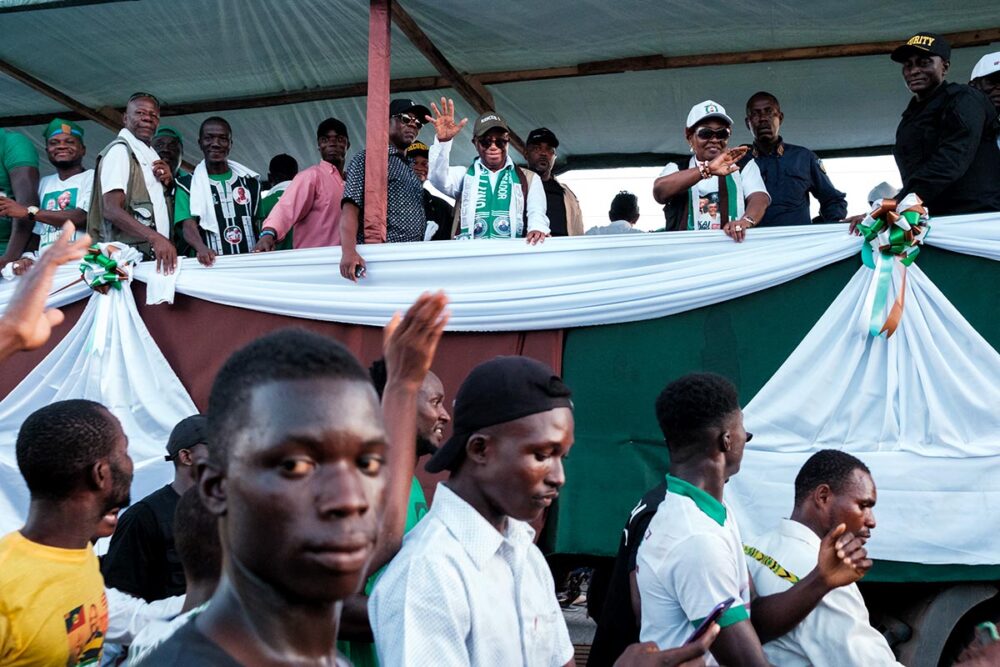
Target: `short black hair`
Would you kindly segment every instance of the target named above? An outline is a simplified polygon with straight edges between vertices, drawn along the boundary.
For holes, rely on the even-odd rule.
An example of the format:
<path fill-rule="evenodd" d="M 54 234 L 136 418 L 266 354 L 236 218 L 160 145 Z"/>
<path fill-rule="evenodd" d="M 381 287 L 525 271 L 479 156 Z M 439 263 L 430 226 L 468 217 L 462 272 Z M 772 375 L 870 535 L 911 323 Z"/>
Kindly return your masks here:
<path fill-rule="evenodd" d="M 627 191 L 621 191 L 613 198 L 609 212 L 609 218 L 611 221 L 620 220 L 634 221 L 639 215 L 638 201 L 636 195 Z"/>
<path fill-rule="evenodd" d="M 746 111 L 749 115 L 750 107 L 754 100 L 762 98 L 769 99 L 774 103 L 774 106 L 780 110 L 780 103 L 776 96 L 766 91 L 758 91 L 749 97 L 746 103 Z"/>
<path fill-rule="evenodd" d="M 230 124 L 227 120 L 220 116 L 211 116 L 203 120 L 199 128 L 198 137 L 201 138 L 205 126 L 210 123 L 217 123 L 225 126 L 231 138 L 232 135 L 232 129 Z"/>
<path fill-rule="evenodd" d="M 277 176 L 286 176 L 290 179 L 298 173 L 299 167 L 297 160 L 291 156 L 285 153 L 276 155 L 270 160 L 268 169 L 270 174 Z"/>
<path fill-rule="evenodd" d="M 861 470 L 870 475 L 870 470 L 861 460 L 843 451 L 830 449 L 826 449 L 815 453 L 805 462 L 796 476 L 794 484 L 795 488 L 794 502 L 796 507 L 806 499 L 812 491 L 822 484 L 826 484 L 836 493 L 841 492 L 854 470 Z"/>
<path fill-rule="evenodd" d="M 383 397 L 385 387 L 387 383 L 387 366 L 384 358 L 379 358 L 372 363 L 368 370 L 372 382 L 380 399 Z"/>
<path fill-rule="evenodd" d="M 725 419 L 740 407 L 736 388 L 728 379 L 713 373 L 695 373 L 683 376 L 668 384 L 656 399 L 655 408 L 657 420 L 666 442 L 672 453 L 692 439 L 697 440 L 701 431 L 707 428 L 720 426 Z"/>
<path fill-rule="evenodd" d="M 147 99 L 153 102 L 158 110 L 160 109 L 161 103 L 159 99 L 154 95 L 150 93 L 146 92 L 134 92 L 129 98 L 126 106 L 132 102 L 139 99 Z"/>
<path fill-rule="evenodd" d="M 322 138 L 332 130 L 336 131 L 338 135 L 348 137 L 348 131 L 346 126 L 343 122 L 336 118 L 330 117 L 322 121 L 317 128 L 317 139 Z"/>
<path fill-rule="evenodd" d="M 192 487 L 182 495 L 176 506 L 173 525 L 175 547 L 188 581 L 216 581 L 221 577 L 222 549 L 219 534 L 217 517 L 204 506 L 197 487 Z"/>
<path fill-rule="evenodd" d="M 289 328 L 276 331 L 259 338 L 233 353 L 224 364 L 214 380 L 210 394 L 207 417 L 209 437 L 212 445 L 209 449 L 210 460 L 225 466 L 230 445 L 249 421 L 248 411 L 251 394 L 255 388 L 272 382 L 321 378 L 356 380 L 369 383 L 368 374 L 351 352 L 340 343 L 328 337 L 299 328 Z"/>
<path fill-rule="evenodd" d="M 118 431 L 116 418 L 100 403 L 83 399 L 73 399 L 56 402 L 35 411 L 22 423 L 16 442 L 16 457 L 18 466 L 33 499 L 64 500 L 83 484 L 88 470 L 100 460 L 111 456 Z"/>

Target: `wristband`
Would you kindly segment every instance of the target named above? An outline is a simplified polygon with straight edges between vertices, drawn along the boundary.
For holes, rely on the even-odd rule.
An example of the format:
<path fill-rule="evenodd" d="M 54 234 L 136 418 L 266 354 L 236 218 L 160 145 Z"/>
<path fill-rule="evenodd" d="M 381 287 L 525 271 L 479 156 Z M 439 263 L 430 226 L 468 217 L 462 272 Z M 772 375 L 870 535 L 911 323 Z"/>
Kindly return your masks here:
<path fill-rule="evenodd" d="M 756 226 L 757 222 L 754 218 L 748 215 L 744 214 L 743 218 L 749 222 L 749 227 L 753 227 Z"/>
<path fill-rule="evenodd" d="M 702 162 L 696 162 L 699 171 L 701 175 L 702 181 L 711 177 L 711 172 L 709 167 L 709 163 L 707 160 Z"/>
<path fill-rule="evenodd" d="M 275 231 L 271 229 L 264 229 L 260 232 L 259 237 L 262 237 L 266 235 L 270 235 L 271 236 L 277 241 L 277 236 Z"/>

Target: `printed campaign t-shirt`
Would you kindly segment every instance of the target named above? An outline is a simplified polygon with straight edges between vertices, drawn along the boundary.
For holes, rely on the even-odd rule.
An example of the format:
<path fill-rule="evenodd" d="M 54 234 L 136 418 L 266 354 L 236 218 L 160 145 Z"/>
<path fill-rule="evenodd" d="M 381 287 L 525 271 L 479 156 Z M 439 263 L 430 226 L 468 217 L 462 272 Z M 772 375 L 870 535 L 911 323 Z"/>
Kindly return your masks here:
<path fill-rule="evenodd" d="M 260 220 L 261 185 L 259 180 L 250 176 L 234 177 L 232 170 L 221 174 L 209 174 L 218 226 L 217 233 L 211 234 L 199 227 L 202 238 L 206 245 L 218 254 L 229 255 L 250 253 L 256 245 Z M 190 205 L 191 176 L 176 178 L 174 221 L 177 225 L 192 217 Z"/>
<path fill-rule="evenodd" d="M 89 169 L 61 181 L 57 173 L 41 178 L 39 185 L 39 209 L 49 211 L 62 211 L 73 209 L 89 210 L 94 180 L 94 169 Z M 61 233 L 61 228 L 36 221 L 32 231 L 40 237 L 39 248 L 40 253 L 57 240 Z M 77 238 L 81 232 L 76 231 L 73 238 Z"/>
<path fill-rule="evenodd" d="M 34 145 L 26 136 L 0 128 L 0 192 L 9 198 L 13 198 L 12 186 L 9 175 L 9 170 L 21 167 L 38 167 L 38 157 Z M 5 253 L 12 231 L 12 219 L 5 216 L 0 216 L 0 253 Z"/>
<path fill-rule="evenodd" d="M 0 539 L 0 663 L 6 667 L 49 665 L 80 667 L 99 664 L 108 625 L 108 605 L 96 555 L 89 545 L 84 549 L 62 549 L 34 543 L 15 531 Z"/>
<path fill-rule="evenodd" d="M 702 230 L 707 229 L 721 229 L 720 200 L 718 189 L 718 177 L 699 180 L 693 187 L 695 197 L 694 206 L 690 212 L 688 229 Z M 757 192 L 768 193 L 757 164 L 752 159 L 739 171 L 731 174 L 736 196 L 731 198 L 736 201 L 730 201 L 730 220 L 736 220 L 743 216 L 745 209 L 745 198 Z M 660 172 L 659 177 L 667 176 L 680 171 L 679 165 L 669 162 Z M 697 160 L 692 156 L 688 167 L 695 167 Z"/>

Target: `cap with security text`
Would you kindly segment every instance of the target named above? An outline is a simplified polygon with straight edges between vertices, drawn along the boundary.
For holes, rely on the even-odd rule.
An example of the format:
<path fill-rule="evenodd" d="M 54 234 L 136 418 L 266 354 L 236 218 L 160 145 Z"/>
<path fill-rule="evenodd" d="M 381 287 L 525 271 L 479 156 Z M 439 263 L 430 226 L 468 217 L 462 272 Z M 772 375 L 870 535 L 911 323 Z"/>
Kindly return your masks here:
<path fill-rule="evenodd" d="M 550 367 L 534 359 L 517 356 L 500 356 L 475 367 L 464 380 L 456 396 L 453 413 L 453 435 L 443 444 L 426 464 L 425 469 L 429 472 L 452 471 L 463 458 L 465 446 L 470 436 L 479 429 L 562 407 L 572 408 L 571 391 Z"/>
<path fill-rule="evenodd" d="M 937 55 L 944 60 L 950 60 L 951 50 L 951 45 L 945 38 L 936 33 L 922 32 L 911 37 L 903 44 L 892 50 L 891 59 L 896 62 L 903 63 L 913 54 Z"/>

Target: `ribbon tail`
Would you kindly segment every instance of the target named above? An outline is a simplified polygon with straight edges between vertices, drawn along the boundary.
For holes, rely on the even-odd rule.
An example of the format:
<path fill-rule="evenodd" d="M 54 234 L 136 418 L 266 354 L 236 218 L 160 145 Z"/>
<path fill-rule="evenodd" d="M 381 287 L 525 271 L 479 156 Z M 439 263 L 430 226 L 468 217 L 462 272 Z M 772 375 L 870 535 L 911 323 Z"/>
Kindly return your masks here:
<path fill-rule="evenodd" d="M 869 292 L 869 300 L 871 307 L 868 326 L 870 334 L 876 338 L 879 334 L 884 322 L 884 317 L 894 264 L 893 258 L 879 253 L 876 259 L 876 264 L 873 289 L 875 293 Z"/>
<path fill-rule="evenodd" d="M 906 268 L 904 265 L 903 272 L 903 277 L 899 293 L 882 328 L 878 334 L 885 332 L 887 338 L 891 337 L 896 330 L 902 318 L 905 304 L 906 282 L 907 275 Z"/>

